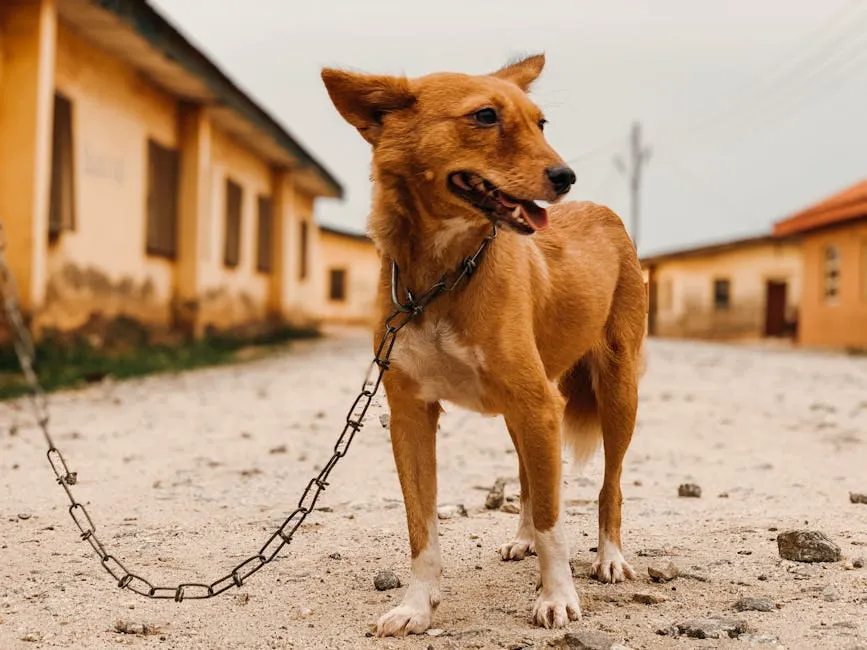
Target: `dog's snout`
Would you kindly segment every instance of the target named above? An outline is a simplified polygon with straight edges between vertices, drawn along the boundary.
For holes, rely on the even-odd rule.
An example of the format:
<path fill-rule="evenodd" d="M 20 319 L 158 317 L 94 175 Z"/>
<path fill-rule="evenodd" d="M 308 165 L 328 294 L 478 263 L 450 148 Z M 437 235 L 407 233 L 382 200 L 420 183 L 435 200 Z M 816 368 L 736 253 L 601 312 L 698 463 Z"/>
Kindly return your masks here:
<path fill-rule="evenodd" d="M 569 167 L 565 165 L 560 165 L 547 168 L 545 171 L 548 178 L 552 184 L 557 194 L 562 195 L 567 193 L 576 180 L 576 176 L 573 170 Z"/>

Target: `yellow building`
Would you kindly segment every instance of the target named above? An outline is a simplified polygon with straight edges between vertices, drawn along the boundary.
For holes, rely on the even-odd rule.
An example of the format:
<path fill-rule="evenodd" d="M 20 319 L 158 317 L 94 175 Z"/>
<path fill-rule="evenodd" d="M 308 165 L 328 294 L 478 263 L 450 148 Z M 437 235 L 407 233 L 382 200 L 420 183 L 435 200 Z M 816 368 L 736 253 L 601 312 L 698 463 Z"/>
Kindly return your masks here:
<path fill-rule="evenodd" d="M 747 339 L 765 337 L 792 336 L 796 327 L 802 286 L 802 267 L 800 243 L 796 240 L 760 236 L 660 254 L 641 259 L 646 273 L 649 295 L 648 332 L 651 336 L 708 339 Z"/>
<path fill-rule="evenodd" d="M 323 320 L 332 323 L 370 326 L 375 313 L 374 306 L 380 274 L 381 264 L 379 256 L 372 241 L 364 235 L 345 232 L 323 226 L 319 228 L 320 238 L 319 244 L 320 250 L 321 270 L 324 274 L 324 304 L 320 311 Z"/>
<path fill-rule="evenodd" d="M 774 225 L 774 233 L 781 237 L 799 236 L 802 240 L 804 285 L 799 342 L 805 346 L 867 349 L 867 180 L 858 183 Z"/>
<path fill-rule="evenodd" d="M 325 300 L 326 283 L 313 207 L 317 197 L 341 198 L 342 190 L 335 178 L 278 123 L 239 88 L 144 0 L 1 0 L 0 5 L 0 214 L 9 238 L 8 259 L 20 286 L 22 306 L 33 318 L 34 328 L 76 329 L 95 315 L 106 318 L 123 315 L 157 327 L 178 328 L 194 334 L 270 320 L 308 323 L 324 316 L 341 318 L 340 303 Z M 353 294 L 345 303 L 354 318 L 364 308 Z"/>

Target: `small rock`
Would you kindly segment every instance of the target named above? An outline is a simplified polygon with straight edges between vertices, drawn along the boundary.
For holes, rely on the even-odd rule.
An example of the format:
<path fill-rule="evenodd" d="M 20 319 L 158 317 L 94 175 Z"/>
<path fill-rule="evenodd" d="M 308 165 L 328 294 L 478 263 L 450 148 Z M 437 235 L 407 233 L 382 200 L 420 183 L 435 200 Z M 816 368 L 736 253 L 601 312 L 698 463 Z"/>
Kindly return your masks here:
<path fill-rule="evenodd" d="M 727 492 L 722 492 L 718 494 L 718 498 L 729 498 L 729 493 Z"/>
<path fill-rule="evenodd" d="M 656 582 L 667 582 L 672 580 L 678 576 L 679 571 L 677 566 L 673 562 L 669 561 L 664 564 L 648 565 L 648 573 L 651 579 Z"/>
<path fill-rule="evenodd" d="M 466 517 L 468 516 L 467 510 L 463 504 L 446 504 L 438 507 L 438 518 L 443 520 L 452 518 L 457 516 Z"/>
<path fill-rule="evenodd" d="M 582 632 L 568 633 L 556 639 L 549 641 L 549 647 L 564 650 L 612 650 L 619 645 L 616 640 L 604 634 L 591 631 L 580 631 Z"/>
<path fill-rule="evenodd" d="M 748 611 L 771 612 L 777 609 L 776 605 L 771 599 L 765 598 L 746 597 L 739 600 L 734 604 L 734 610 L 741 612 Z"/>
<path fill-rule="evenodd" d="M 21 641 L 26 642 L 41 642 L 42 638 L 40 634 L 36 633 L 25 633 L 20 639 Z"/>
<path fill-rule="evenodd" d="M 283 444 L 276 447 L 272 448 L 269 450 L 269 454 L 283 454 L 287 453 L 287 445 Z"/>
<path fill-rule="evenodd" d="M 769 580 L 769 576 L 766 574 L 761 574 L 756 578 L 760 581 L 767 581 Z"/>
<path fill-rule="evenodd" d="M 240 593 L 235 595 L 235 598 L 238 603 L 242 604 L 246 604 L 250 601 L 250 597 L 249 593 Z"/>
<path fill-rule="evenodd" d="M 399 588 L 401 585 L 400 580 L 394 572 L 390 570 L 383 570 L 378 572 L 374 580 L 374 585 L 377 590 L 384 591 Z"/>
<path fill-rule="evenodd" d="M 699 485 L 691 483 L 681 484 L 678 488 L 678 496 L 683 497 L 688 497 L 697 498 L 701 497 L 701 488 Z"/>
<path fill-rule="evenodd" d="M 160 632 L 156 627 L 145 624 L 126 621 L 118 619 L 115 624 L 115 631 L 122 634 L 143 636 L 156 634 Z"/>
<path fill-rule="evenodd" d="M 426 631 L 425 634 L 429 636 L 435 637 L 440 636 L 445 633 L 445 630 L 440 628 L 431 628 Z"/>
<path fill-rule="evenodd" d="M 746 621 L 731 618 L 720 615 L 715 615 L 710 617 L 690 620 L 676 625 L 678 632 L 692 638 L 703 639 L 713 639 L 736 638 L 740 635 L 749 632 L 749 627 Z"/>
<path fill-rule="evenodd" d="M 852 564 L 854 568 L 859 568 L 859 569 L 864 567 L 864 558 L 862 557 L 858 557 L 858 558 L 853 559 Z"/>
<path fill-rule="evenodd" d="M 20 513 L 17 515 L 20 520 L 27 520 L 31 518 L 31 514 L 29 513 Z"/>
<path fill-rule="evenodd" d="M 647 605 L 660 604 L 668 600 L 665 596 L 649 593 L 634 593 L 632 599 L 632 601 Z"/>
<path fill-rule="evenodd" d="M 505 479 L 501 478 L 497 478 L 494 485 L 489 492 L 486 498 L 485 507 L 489 510 L 495 510 L 500 508 L 504 504 L 505 498 L 504 492 L 505 486 Z"/>
<path fill-rule="evenodd" d="M 638 556 L 643 557 L 664 557 L 670 554 L 663 548 L 647 548 L 645 549 L 640 549 L 637 553 Z"/>
<path fill-rule="evenodd" d="M 779 554 L 784 559 L 801 562 L 838 562 L 841 558 L 841 548 L 822 532 L 807 530 L 790 530 L 778 533 L 777 540 Z"/>
<path fill-rule="evenodd" d="M 305 619 L 309 618 L 312 614 L 312 610 L 308 607 L 301 606 L 297 608 L 297 615 L 299 619 Z"/>
<path fill-rule="evenodd" d="M 328 558 L 335 560 L 341 560 L 342 558 L 341 554 L 339 552 L 336 552 L 329 554 Z"/>
<path fill-rule="evenodd" d="M 510 514 L 520 514 L 520 508 L 517 504 L 513 503 L 506 503 L 501 506 L 499 510 L 502 512 Z"/>
<path fill-rule="evenodd" d="M 850 492 L 849 494 L 850 502 L 854 504 L 867 504 L 867 493 L 860 493 Z"/>
<path fill-rule="evenodd" d="M 385 413 L 380 415 L 380 423 L 383 429 L 389 429 L 390 423 L 390 413 Z"/>

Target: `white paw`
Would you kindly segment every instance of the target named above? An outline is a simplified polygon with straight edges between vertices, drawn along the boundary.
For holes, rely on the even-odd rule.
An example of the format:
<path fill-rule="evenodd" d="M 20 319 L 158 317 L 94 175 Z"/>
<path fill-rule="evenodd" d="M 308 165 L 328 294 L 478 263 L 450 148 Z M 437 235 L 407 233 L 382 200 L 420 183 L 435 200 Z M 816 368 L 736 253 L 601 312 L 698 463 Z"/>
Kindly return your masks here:
<path fill-rule="evenodd" d="M 418 607 L 406 604 L 401 604 L 380 617 L 377 623 L 376 635 L 380 637 L 391 636 L 404 636 L 408 634 L 422 634 L 430 627 L 432 616 L 432 608 Z"/>
<path fill-rule="evenodd" d="M 634 579 L 636 575 L 632 567 L 627 563 L 619 549 L 613 544 L 607 543 L 599 547 L 596 560 L 591 567 L 591 575 L 601 582 L 606 583 L 613 583 L 622 582 L 628 579 Z"/>
<path fill-rule="evenodd" d="M 528 555 L 535 555 L 536 553 L 534 540 L 524 539 L 515 539 L 508 543 L 504 544 L 500 547 L 500 554 L 503 560 L 523 560 Z"/>
<path fill-rule="evenodd" d="M 543 588 L 535 603 L 533 610 L 533 621 L 536 625 L 550 629 L 565 627 L 569 621 L 579 620 L 581 616 L 580 603 L 577 593 L 572 585 L 562 591 L 564 593 L 549 593 Z"/>

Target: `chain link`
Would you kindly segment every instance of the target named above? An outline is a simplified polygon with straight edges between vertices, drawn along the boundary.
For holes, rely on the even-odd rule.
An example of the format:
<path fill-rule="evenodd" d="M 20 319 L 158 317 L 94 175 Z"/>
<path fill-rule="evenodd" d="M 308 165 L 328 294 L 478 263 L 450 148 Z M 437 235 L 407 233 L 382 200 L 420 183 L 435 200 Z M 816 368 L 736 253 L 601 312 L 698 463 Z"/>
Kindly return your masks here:
<path fill-rule="evenodd" d="M 49 431 L 49 414 L 46 396 L 34 369 L 35 347 L 19 306 L 17 285 L 5 258 L 7 243 L 5 229 L 0 221 L 0 291 L 14 346 L 26 381 L 31 391 L 30 398 L 36 420 L 48 446 L 47 458 L 58 483 L 64 490 L 70 503 L 68 511 L 80 534 L 81 539 L 90 545 L 105 570 L 116 582 L 118 587 L 151 599 L 173 599 L 177 601 L 212 598 L 233 587 L 241 587 L 247 579 L 277 557 L 315 507 L 321 493 L 328 485 L 329 475 L 341 458 L 345 456 L 355 436 L 362 427 L 366 414 L 387 370 L 398 332 L 423 313 L 427 306 L 442 294 L 453 291 L 461 281 L 473 274 L 484 251 L 498 233 L 495 225 L 473 255 L 464 259 L 450 280 L 448 272 L 416 299 L 408 289 L 406 302 L 402 303 L 397 299 L 398 267 L 392 262 L 392 298 L 397 308 L 385 321 L 383 333 L 359 393 L 346 415 L 344 427 L 334 446 L 332 456 L 318 474 L 309 481 L 294 510 L 256 553 L 241 562 L 226 575 L 210 583 L 182 583 L 172 587 L 157 586 L 127 569 L 121 561 L 107 551 L 97 535 L 96 526 L 84 505 L 77 501 L 71 488 L 77 481 L 77 473 L 70 470 L 62 453 L 55 445 Z"/>

